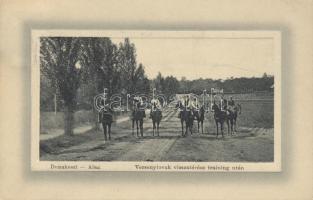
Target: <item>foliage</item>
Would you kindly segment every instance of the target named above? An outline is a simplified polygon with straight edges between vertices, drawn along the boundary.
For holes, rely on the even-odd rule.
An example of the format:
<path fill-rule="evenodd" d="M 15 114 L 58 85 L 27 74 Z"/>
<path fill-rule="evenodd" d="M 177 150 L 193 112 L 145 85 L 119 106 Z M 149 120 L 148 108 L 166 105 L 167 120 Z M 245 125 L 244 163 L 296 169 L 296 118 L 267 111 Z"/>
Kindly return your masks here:
<path fill-rule="evenodd" d="M 79 88 L 81 71 L 77 67 L 76 65 L 80 58 L 81 52 L 81 42 L 79 38 L 65 37 L 53 37 L 47 38 L 45 37 L 40 39 L 40 66 L 42 77 L 41 81 L 45 80 L 44 77 L 48 79 L 49 84 L 59 92 L 60 96 L 64 103 L 65 109 L 65 134 L 71 135 L 73 132 L 72 128 L 73 126 L 73 112 L 75 108 L 76 104 L 76 99 L 77 89 Z"/>
<path fill-rule="evenodd" d="M 148 94 L 150 91 L 150 82 L 145 73 L 143 64 L 137 65 L 135 45 L 130 42 L 128 38 L 125 39 L 124 43 L 120 43 L 118 48 L 109 38 L 85 37 L 80 38 L 64 37 L 43 37 L 40 41 L 41 45 L 40 52 L 41 88 L 41 111 L 52 111 L 54 107 L 54 103 L 53 99 L 56 94 L 57 98 L 58 110 L 65 111 L 65 133 L 71 135 L 74 121 L 73 116 L 73 112 L 82 108 L 91 109 L 93 104 L 93 97 L 98 94 L 103 92 L 103 88 L 107 88 L 110 96 L 115 92 L 120 92 L 124 90 L 128 93 L 140 92 Z"/>
<path fill-rule="evenodd" d="M 210 88 L 215 88 L 224 89 L 224 93 L 250 93 L 258 91 L 270 91 L 271 87 L 274 83 L 274 76 L 263 75 L 263 77 L 255 78 L 257 77 L 245 78 L 247 77 L 237 78 L 232 78 L 224 80 L 219 79 L 215 80 L 211 79 L 202 79 L 202 78 L 194 80 L 187 80 L 184 76 L 178 81 L 176 77 L 171 76 L 163 77 L 161 73 L 159 72 L 155 79 L 152 82 L 152 86 L 156 88 L 158 92 L 162 93 L 168 96 L 172 94 L 180 93 L 184 94 L 189 93 L 202 94 L 204 90 L 210 91 Z"/>

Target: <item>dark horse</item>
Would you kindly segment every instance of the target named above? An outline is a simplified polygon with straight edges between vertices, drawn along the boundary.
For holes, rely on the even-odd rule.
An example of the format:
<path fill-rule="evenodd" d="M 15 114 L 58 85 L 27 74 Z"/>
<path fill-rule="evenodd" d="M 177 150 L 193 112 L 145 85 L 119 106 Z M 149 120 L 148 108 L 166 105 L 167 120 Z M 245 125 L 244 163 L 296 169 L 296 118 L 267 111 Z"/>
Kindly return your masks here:
<path fill-rule="evenodd" d="M 203 135 L 203 128 L 204 116 L 205 110 L 203 106 L 201 106 L 199 110 L 195 111 L 194 112 L 195 119 L 197 120 L 198 124 L 198 132 L 199 134 L 200 125 L 201 123 L 201 131 Z"/>
<path fill-rule="evenodd" d="M 216 137 L 218 137 L 218 125 L 220 124 L 221 131 L 222 135 L 222 137 L 224 137 L 223 130 L 224 126 L 224 122 L 227 121 L 227 113 L 224 111 L 220 110 L 220 109 L 217 104 L 214 103 L 212 107 L 212 109 L 214 112 L 214 119 L 216 124 L 217 132 Z"/>
<path fill-rule="evenodd" d="M 139 128 L 140 130 L 141 137 L 143 137 L 143 119 L 147 116 L 145 115 L 145 111 L 142 107 L 141 109 L 140 103 L 136 103 L 134 106 L 134 108 L 132 112 L 132 135 L 134 135 L 134 126 L 136 122 L 137 134 L 137 138 L 139 135 Z"/>
<path fill-rule="evenodd" d="M 153 124 L 153 137 L 155 132 L 156 132 L 159 137 L 159 125 L 161 121 L 162 117 L 162 111 L 160 109 L 156 109 L 152 111 L 151 112 L 151 116 Z"/>
<path fill-rule="evenodd" d="M 238 114 L 239 113 L 240 115 L 241 111 L 241 106 L 242 105 L 238 104 L 235 106 L 229 108 L 225 111 L 220 110 L 220 108 L 214 103 L 213 107 L 212 108 L 214 112 L 214 118 L 216 123 L 217 131 L 217 136 L 215 137 L 218 137 L 218 124 L 220 124 L 221 128 L 222 136 L 224 136 L 223 133 L 223 129 L 224 123 L 226 120 L 228 131 L 228 135 L 230 134 L 231 136 L 234 132 L 234 128 L 236 132 L 236 125 Z"/>
<path fill-rule="evenodd" d="M 113 121 L 113 113 L 112 109 L 108 108 L 104 108 L 100 110 L 99 115 L 99 123 L 102 123 L 102 125 L 104 133 L 104 138 L 106 142 L 107 139 L 107 134 L 108 132 L 109 140 L 111 140 L 111 125 Z"/>
<path fill-rule="evenodd" d="M 182 131 L 182 135 L 183 137 L 187 136 L 188 129 L 190 132 L 192 136 L 192 131 L 194 118 L 193 111 L 189 109 L 184 106 L 183 106 L 181 102 L 177 102 L 179 103 L 176 106 L 176 108 L 178 108 L 180 112 L 179 115 L 179 117 L 181 121 Z M 186 129 L 184 134 L 184 122 Z"/>
<path fill-rule="evenodd" d="M 229 134 L 229 130 L 230 132 L 231 135 L 235 132 L 233 131 L 237 132 L 237 121 L 238 113 L 241 114 L 241 106 L 240 104 L 236 104 L 238 105 L 230 106 L 229 107 L 226 112 L 227 112 L 227 120 L 228 130 L 228 134 Z M 230 131 L 229 129 L 229 125 L 230 127 Z"/>

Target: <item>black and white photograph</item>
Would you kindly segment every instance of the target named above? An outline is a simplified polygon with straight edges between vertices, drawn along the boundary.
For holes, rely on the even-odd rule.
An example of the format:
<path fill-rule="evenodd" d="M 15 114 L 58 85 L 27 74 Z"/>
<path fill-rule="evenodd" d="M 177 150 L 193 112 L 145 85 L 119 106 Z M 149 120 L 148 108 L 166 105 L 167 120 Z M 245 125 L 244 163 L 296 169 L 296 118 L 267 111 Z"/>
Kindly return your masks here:
<path fill-rule="evenodd" d="M 280 169 L 280 33 L 273 31 L 150 31 L 100 31 L 96 32 L 80 31 L 39 31 L 34 31 L 32 43 L 34 70 L 32 74 L 37 86 L 32 88 L 34 96 L 33 118 L 32 157 L 37 162 L 32 163 L 36 170 L 36 163 L 44 163 L 47 170 L 86 170 L 189 171 L 276 171 Z M 77 165 L 77 163 L 89 163 L 85 165 Z"/>

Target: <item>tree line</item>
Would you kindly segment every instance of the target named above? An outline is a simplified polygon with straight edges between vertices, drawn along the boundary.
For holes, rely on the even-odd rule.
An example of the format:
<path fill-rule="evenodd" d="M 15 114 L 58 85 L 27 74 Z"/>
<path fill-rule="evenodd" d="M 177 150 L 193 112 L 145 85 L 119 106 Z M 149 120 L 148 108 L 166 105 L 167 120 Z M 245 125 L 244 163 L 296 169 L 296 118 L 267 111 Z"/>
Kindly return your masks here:
<path fill-rule="evenodd" d="M 262 77 L 254 77 L 246 78 L 248 77 L 235 78 L 231 77 L 225 80 L 219 79 L 211 79 L 209 78 L 205 79 L 201 78 L 193 80 L 189 80 L 185 77 L 183 77 L 179 80 L 172 76 L 165 76 L 164 78 L 160 72 L 152 82 L 153 87 L 156 87 L 158 91 L 159 91 L 167 96 L 178 93 L 183 94 L 193 93 L 198 95 L 203 93 L 204 90 L 207 90 L 207 93 L 210 93 L 210 88 L 214 88 L 223 89 L 225 93 L 248 93 L 260 91 L 272 91 L 274 82 L 274 76 L 268 75 L 265 72 Z"/>

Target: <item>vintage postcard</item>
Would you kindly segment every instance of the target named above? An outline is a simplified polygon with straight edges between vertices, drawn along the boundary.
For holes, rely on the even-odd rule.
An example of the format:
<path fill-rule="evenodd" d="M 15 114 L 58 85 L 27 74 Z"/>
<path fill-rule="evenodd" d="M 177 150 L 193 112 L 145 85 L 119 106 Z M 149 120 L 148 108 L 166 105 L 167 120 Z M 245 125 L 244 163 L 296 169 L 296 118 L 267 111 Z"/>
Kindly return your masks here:
<path fill-rule="evenodd" d="M 33 30 L 31 39 L 32 51 L 32 104 L 31 169 L 38 171 L 125 171 L 198 172 L 274 172 L 281 171 L 281 33 L 277 31 L 168 31 L 70 30 Z"/>

